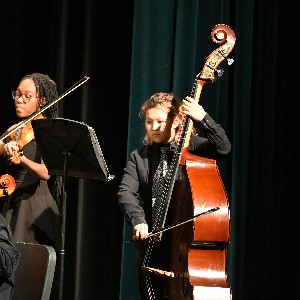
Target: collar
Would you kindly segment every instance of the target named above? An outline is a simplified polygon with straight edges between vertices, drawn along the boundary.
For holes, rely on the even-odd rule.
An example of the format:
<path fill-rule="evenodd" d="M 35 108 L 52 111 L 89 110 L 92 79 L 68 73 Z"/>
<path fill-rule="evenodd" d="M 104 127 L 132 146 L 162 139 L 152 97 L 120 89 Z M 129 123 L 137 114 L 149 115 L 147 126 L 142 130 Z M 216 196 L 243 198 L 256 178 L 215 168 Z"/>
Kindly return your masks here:
<path fill-rule="evenodd" d="M 161 143 L 157 143 L 153 142 L 151 146 L 152 146 L 152 147 L 155 151 L 161 148 L 161 147 L 165 147 L 170 149 L 170 151 L 175 151 L 177 149 L 177 145 L 176 145 L 174 140 L 169 143 L 165 144 Z"/>

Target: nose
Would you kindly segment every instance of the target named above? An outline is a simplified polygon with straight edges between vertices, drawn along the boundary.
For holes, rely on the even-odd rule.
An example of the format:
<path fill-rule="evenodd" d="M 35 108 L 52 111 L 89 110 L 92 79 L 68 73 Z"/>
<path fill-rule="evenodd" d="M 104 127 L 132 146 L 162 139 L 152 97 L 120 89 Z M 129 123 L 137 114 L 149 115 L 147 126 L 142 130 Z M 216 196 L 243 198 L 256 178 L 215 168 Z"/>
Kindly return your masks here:
<path fill-rule="evenodd" d="M 20 96 L 20 97 L 16 99 L 16 102 L 19 103 L 23 103 L 23 95 Z"/>
<path fill-rule="evenodd" d="M 160 125 L 158 122 L 153 122 L 152 125 L 152 130 L 156 130 L 159 129 Z"/>

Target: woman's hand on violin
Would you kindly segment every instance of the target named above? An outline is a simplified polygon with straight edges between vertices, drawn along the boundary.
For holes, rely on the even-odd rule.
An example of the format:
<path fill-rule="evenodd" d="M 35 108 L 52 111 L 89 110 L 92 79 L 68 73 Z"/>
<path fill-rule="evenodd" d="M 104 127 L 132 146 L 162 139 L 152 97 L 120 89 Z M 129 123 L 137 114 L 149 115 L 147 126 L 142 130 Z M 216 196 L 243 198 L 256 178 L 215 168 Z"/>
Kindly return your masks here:
<path fill-rule="evenodd" d="M 31 160 L 22 154 L 21 156 L 20 154 L 20 150 L 15 141 L 12 141 L 4 145 L 4 150 L 7 154 L 10 159 L 13 163 L 20 164 L 25 168 L 31 173 L 37 177 L 44 180 L 48 180 L 50 177 L 48 173 L 48 169 L 46 167 L 44 163 L 38 163 Z"/>
<path fill-rule="evenodd" d="M 148 224 L 144 223 L 140 224 L 139 224 L 135 226 L 134 225 L 133 232 L 133 240 L 143 240 L 147 238 L 148 236 Z"/>
<path fill-rule="evenodd" d="M 7 155 L 11 158 L 13 158 L 19 151 L 20 150 L 15 141 L 12 141 L 4 145 L 4 149 Z"/>
<path fill-rule="evenodd" d="M 183 112 L 194 120 L 196 121 L 200 121 L 204 118 L 206 113 L 202 106 L 195 100 L 194 99 L 190 97 L 185 97 L 187 98 L 183 99 Z"/>

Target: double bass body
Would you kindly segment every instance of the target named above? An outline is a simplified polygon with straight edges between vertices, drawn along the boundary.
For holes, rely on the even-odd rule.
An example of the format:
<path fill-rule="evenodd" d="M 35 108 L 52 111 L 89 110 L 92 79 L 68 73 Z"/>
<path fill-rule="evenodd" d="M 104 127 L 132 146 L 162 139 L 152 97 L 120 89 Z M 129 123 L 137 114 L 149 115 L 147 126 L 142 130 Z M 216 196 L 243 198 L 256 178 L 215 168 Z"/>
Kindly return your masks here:
<path fill-rule="evenodd" d="M 182 154 L 185 165 L 182 167 L 180 179 L 176 181 L 174 188 L 170 206 L 169 214 L 172 215 L 172 222 L 179 223 L 191 218 L 195 215 L 208 210 L 212 208 L 219 207 L 217 211 L 194 220 L 174 229 L 170 233 L 170 269 L 174 273 L 174 277 L 169 279 L 165 293 L 166 293 L 165 299 L 183 300 L 222 299 L 231 299 L 231 292 L 227 282 L 226 269 L 226 260 L 227 248 L 229 241 L 229 214 L 228 201 L 224 187 L 216 164 L 214 160 L 199 157 L 191 154 L 186 150 Z M 215 294 L 217 298 L 210 298 Z"/>
<path fill-rule="evenodd" d="M 171 224 L 178 224 L 192 218 L 199 213 L 218 207 L 217 211 L 177 227 L 167 234 L 166 239 L 169 243 L 169 271 L 170 277 L 164 291 L 164 299 L 179 300 L 231 300 L 231 289 L 228 287 L 226 261 L 230 230 L 230 217 L 227 195 L 215 160 L 199 157 L 191 154 L 188 150 L 189 139 L 193 122 L 188 117 L 183 125 L 183 137 L 178 150 L 181 155 L 179 164 L 180 174 L 173 187 L 170 203 L 166 220 Z M 202 88 L 205 84 L 214 82 L 214 75 L 219 65 L 232 52 L 236 39 L 233 30 L 225 24 L 218 24 L 212 29 L 211 34 L 213 41 L 222 45 L 211 53 L 206 60 L 203 70 L 196 77 L 191 95 L 198 103 Z"/>

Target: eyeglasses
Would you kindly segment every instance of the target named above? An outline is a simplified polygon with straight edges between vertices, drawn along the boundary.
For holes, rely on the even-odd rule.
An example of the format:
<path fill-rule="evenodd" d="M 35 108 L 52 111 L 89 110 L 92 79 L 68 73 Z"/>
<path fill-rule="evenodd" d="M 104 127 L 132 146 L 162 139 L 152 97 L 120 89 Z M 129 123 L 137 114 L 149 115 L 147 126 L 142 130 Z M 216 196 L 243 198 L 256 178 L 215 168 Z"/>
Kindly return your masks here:
<path fill-rule="evenodd" d="M 30 101 L 30 100 L 34 98 L 38 98 L 40 97 L 36 97 L 29 95 L 31 94 L 20 94 L 20 93 L 16 91 L 12 91 L 12 97 L 14 100 L 18 100 L 21 96 L 24 103 L 26 103 Z"/>

